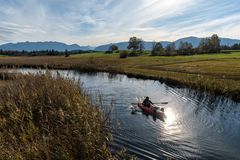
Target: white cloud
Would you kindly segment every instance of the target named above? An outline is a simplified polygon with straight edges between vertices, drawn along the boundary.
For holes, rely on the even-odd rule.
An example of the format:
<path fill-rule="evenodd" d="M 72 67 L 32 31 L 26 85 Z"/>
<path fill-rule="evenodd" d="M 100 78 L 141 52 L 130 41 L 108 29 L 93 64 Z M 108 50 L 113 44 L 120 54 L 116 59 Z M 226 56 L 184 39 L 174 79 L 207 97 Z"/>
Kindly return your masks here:
<path fill-rule="evenodd" d="M 18 0 L 6 1 L 0 0 L 0 29 L 0 43 L 23 41 L 47 41 L 51 40 L 69 43 L 77 43 L 81 45 L 94 45 L 111 42 L 126 41 L 131 36 L 139 36 L 146 40 L 174 40 L 181 37 L 193 35 L 198 36 L 208 36 L 216 32 L 221 36 L 239 38 L 238 30 L 240 25 L 237 21 L 240 21 L 240 11 L 235 7 L 238 2 L 231 0 L 227 1 L 221 0 L 218 1 L 196 0 L 123 0 L 119 1 L 115 0 L 74 0 L 70 1 L 64 0 L 44 0 L 40 1 L 36 0 Z"/>

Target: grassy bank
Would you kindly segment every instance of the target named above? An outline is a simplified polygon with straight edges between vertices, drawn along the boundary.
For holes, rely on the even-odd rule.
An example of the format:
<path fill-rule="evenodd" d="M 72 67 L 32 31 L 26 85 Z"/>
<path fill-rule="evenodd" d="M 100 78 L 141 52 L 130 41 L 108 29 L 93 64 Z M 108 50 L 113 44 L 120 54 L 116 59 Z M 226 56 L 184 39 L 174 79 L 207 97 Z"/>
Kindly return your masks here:
<path fill-rule="evenodd" d="M 88 97 L 78 83 L 59 77 L 53 77 L 49 74 L 44 75 L 39 74 L 37 75 L 18 76 L 0 88 L 0 159 L 85 159 L 112 159 L 117 158 L 112 156 L 108 147 L 109 139 L 110 135 L 107 129 L 107 121 L 101 108 L 92 105 Z"/>
<path fill-rule="evenodd" d="M 1 57 L 0 62 L 1 66 L 5 66 L 12 67 L 10 66 L 29 67 L 46 67 L 60 69 L 77 69 L 87 71 L 104 71 L 116 73 L 123 73 L 131 76 L 144 78 L 157 79 L 163 82 L 165 82 L 171 85 L 187 86 L 188 87 L 211 92 L 212 93 L 227 96 L 235 100 L 240 101 L 240 52 L 233 52 L 230 54 L 211 54 L 187 56 L 160 56 L 154 57 L 147 55 L 136 57 L 131 57 L 124 59 L 120 59 L 118 54 L 105 54 L 101 53 L 87 54 L 83 54 L 66 57 L 57 56 L 55 57 L 44 56 L 40 57 Z"/>

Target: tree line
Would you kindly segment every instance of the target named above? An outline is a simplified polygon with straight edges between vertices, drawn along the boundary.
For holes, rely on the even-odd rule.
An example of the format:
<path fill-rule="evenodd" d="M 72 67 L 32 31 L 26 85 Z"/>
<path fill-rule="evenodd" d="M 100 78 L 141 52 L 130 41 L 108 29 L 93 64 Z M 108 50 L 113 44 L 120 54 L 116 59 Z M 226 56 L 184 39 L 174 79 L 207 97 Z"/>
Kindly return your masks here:
<path fill-rule="evenodd" d="M 174 42 L 169 44 L 164 48 L 160 42 L 157 43 L 153 42 L 153 46 L 152 48 L 151 55 L 155 56 L 164 55 L 191 55 L 195 54 L 212 53 L 219 53 L 221 49 L 220 42 L 220 38 L 218 37 L 219 36 L 215 34 L 208 38 L 202 38 L 200 42 L 198 47 L 194 48 L 192 44 L 187 42 L 180 42 L 180 43 L 177 49 Z"/>
<path fill-rule="evenodd" d="M 211 37 L 207 38 L 202 38 L 198 46 L 194 48 L 192 44 L 187 42 L 180 42 L 179 46 L 177 48 L 174 42 L 169 44 L 165 47 L 160 43 L 162 42 L 153 42 L 152 45 L 152 49 L 150 54 L 153 56 L 159 56 L 184 55 L 188 55 L 199 54 L 210 53 L 208 54 L 215 53 L 220 53 L 221 50 L 240 50 L 240 44 L 235 44 L 231 46 L 221 46 L 220 44 L 221 40 L 217 34 L 213 34 Z M 129 40 L 127 49 L 128 49 L 130 53 L 127 53 L 127 51 L 122 51 L 120 54 L 120 58 L 125 58 L 128 56 L 136 56 L 142 54 L 144 49 L 144 41 L 140 38 L 135 37 L 131 37 Z M 118 50 L 117 45 L 116 47 L 114 46 L 115 49 Z M 113 50 L 111 50 L 112 54 Z M 112 47 L 111 45 L 110 48 Z"/>
<path fill-rule="evenodd" d="M 238 45 L 237 43 L 231 46 L 229 46 L 225 45 L 221 46 L 221 50 L 240 50 L 240 42 Z"/>
<path fill-rule="evenodd" d="M 4 50 L 0 49 L 0 55 L 15 56 L 27 56 L 25 55 L 30 56 L 52 56 L 65 55 L 63 56 L 67 57 L 73 54 L 89 53 L 96 52 L 94 51 L 89 51 L 91 50 L 87 51 L 77 50 L 70 51 L 66 50 L 65 51 L 49 50 L 32 51 L 28 51 L 22 50 L 23 51 L 11 50 Z"/>

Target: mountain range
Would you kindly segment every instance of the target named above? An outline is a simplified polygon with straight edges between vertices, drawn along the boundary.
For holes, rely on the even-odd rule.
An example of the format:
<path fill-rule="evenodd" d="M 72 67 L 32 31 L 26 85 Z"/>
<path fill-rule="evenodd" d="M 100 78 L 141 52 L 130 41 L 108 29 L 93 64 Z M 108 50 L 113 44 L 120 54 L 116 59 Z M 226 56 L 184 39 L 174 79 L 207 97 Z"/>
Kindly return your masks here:
<path fill-rule="evenodd" d="M 0 45 L 0 49 L 5 50 L 12 50 L 23 51 L 21 50 L 30 51 L 49 50 L 65 51 L 66 50 L 70 51 L 75 50 L 84 50 L 82 51 L 89 50 L 104 51 L 108 50 L 111 45 L 113 44 L 117 45 L 120 50 L 126 50 L 128 45 L 128 42 L 124 42 L 114 43 L 102 45 L 96 47 L 90 46 L 79 46 L 78 44 L 74 44 L 68 45 L 64 43 L 58 42 L 51 42 L 53 41 L 47 42 L 30 42 L 26 41 L 28 42 L 10 43 Z M 185 42 L 192 43 L 193 47 L 198 47 L 200 40 L 201 42 L 201 38 L 195 37 L 185 37 L 187 38 L 182 38 L 175 41 L 174 42 L 177 48 L 179 46 L 180 42 Z M 240 43 L 240 40 L 236 39 L 224 38 L 220 38 L 221 42 L 221 46 L 222 45 L 232 46 L 233 44 Z M 149 41 L 144 41 L 144 44 L 145 50 L 151 50 L 153 42 Z M 164 48 L 165 47 L 172 42 L 168 41 L 160 41 Z"/>
<path fill-rule="evenodd" d="M 47 42 L 30 42 L 26 41 L 28 42 L 11 43 L 7 43 L 7 44 L 0 45 L 0 49 L 5 50 L 12 50 L 23 51 L 21 50 L 29 51 L 33 51 L 50 50 L 62 51 L 69 50 L 67 51 L 78 50 L 94 50 L 95 48 L 96 47 L 86 46 L 79 46 L 78 44 L 74 44 L 68 45 L 64 43 L 58 42 L 51 42 L 53 41 Z"/>

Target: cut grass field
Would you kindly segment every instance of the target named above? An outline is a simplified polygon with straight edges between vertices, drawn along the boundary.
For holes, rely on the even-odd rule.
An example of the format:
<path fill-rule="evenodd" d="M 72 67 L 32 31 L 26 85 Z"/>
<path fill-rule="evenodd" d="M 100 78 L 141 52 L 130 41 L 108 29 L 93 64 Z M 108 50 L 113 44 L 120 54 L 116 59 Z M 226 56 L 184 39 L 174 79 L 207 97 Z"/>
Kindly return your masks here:
<path fill-rule="evenodd" d="M 110 54 L 98 53 L 73 55 L 69 57 L 57 56 L 48 56 L 26 57 L 0 57 L 0 65 L 9 67 L 11 66 L 26 67 L 46 67 L 58 69 L 77 69 L 87 71 L 104 71 L 116 73 L 124 73 L 132 76 L 145 78 L 158 79 L 164 81 L 169 84 L 176 84 L 206 91 L 216 94 L 228 96 L 235 100 L 240 101 L 240 51 L 233 51 L 227 54 L 210 54 L 187 56 L 153 56 L 145 55 L 137 57 L 129 57 L 125 59 L 120 59 L 118 53 Z"/>

